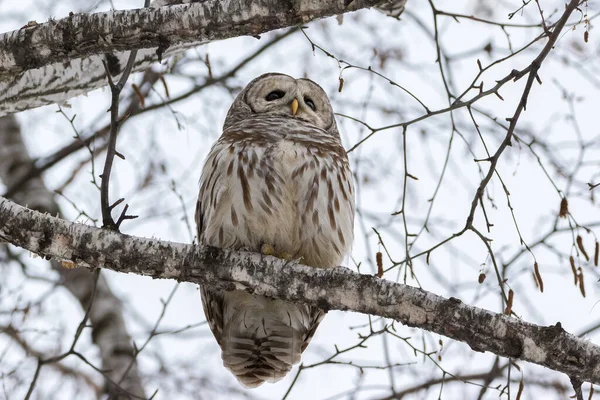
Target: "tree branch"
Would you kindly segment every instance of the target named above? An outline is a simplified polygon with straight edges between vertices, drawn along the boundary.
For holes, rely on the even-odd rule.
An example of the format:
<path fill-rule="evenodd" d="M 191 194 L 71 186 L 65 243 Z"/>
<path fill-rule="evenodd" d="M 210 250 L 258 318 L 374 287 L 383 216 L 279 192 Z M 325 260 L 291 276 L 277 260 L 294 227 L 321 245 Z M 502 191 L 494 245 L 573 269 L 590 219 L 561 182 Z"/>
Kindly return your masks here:
<path fill-rule="evenodd" d="M 559 322 L 555 326 L 543 327 L 465 304 L 454 298 L 446 299 L 424 290 L 353 272 L 346 268 L 318 269 L 256 253 L 230 251 L 130 236 L 112 231 L 69 222 L 22 207 L 0 197 L 0 238 L 41 256 L 71 261 L 78 266 L 107 268 L 115 271 L 203 284 L 223 290 L 239 289 L 262 295 L 315 305 L 327 310 L 348 310 L 394 319 L 406 325 L 431 331 L 468 344 L 475 351 L 489 351 L 501 356 L 532 362 L 566 374 L 573 379 L 600 384 L 600 347 L 564 331 Z"/>
<path fill-rule="evenodd" d="M 120 122 L 119 121 L 119 98 L 122 90 L 131 72 L 137 54 L 137 50 L 132 50 L 128 60 L 127 65 L 116 85 L 113 81 L 106 63 L 104 65 L 111 92 L 111 105 L 110 109 L 111 116 L 110 133 L 103 171 L 101 178 L 101 206 L 103 221 L 103 227 L 118 230 L 123 219 L 133 219 L 138 217 L 126 215 L 128 204 L 126 204 L 117 222 L 113 220 L 111 212 L 114 207 L 124 200 L 123 198 L 118 200 L 109 206 L 109 188 L 111 171 L 115 155 L 119 154 L 116 149 L 116 145 Z M 150 0 L 146 0 L 147 5 Z M 123 118 L 127 118 L 126 114 Z"/>
<path fill-rule="evenodd" d="M 483 199 L 484 191 L 487 185 L 492 178 L 496 171 L 496 167 L 500 157 L 508 145 L 511 145 L 511 140 L 518 121 L 521 114 L 526 108 L 528 98 L 533 85 L 536 80 L 541 84 L 538 72 L 543 62 L 547 56 L 552 50 L 571 14 L 578 6 L 581 0 L 571 0 L 565 7 L 565 11 L 555 25 L 549 36 L 548 41 L 539 55 L 535 58 L 527 69 L 528 78 L 519 103 L 513 115 L 509 120 L 509 127 L 504 139 L 493 156 L 489 158 L 490 164 L 488 171 L 480 184 L 472 201 L 470 212 L 467 218 L 465 229 L 473 229 L 473 222 L 478 203 Z M 515 81 L 524 75 L 524 70 L 514 76 Z"/>
<path fill-rule="evenodd" d="M 18 30 L 0 35 L 0 115 L 17 112 L 30 108 L 63 101 L 106 84 L 100 55 L 111 52 L 123 64 L 128 56 L 118 53 L 135 49 L 153 49 L 141 51 L 134 70 L 144 69 L 151 63 L 165 56 L 181 52 L 189 47 L 210 41 L 246 35 L 257 36 L 271 30 L 306 23 L 312 20 L 376 5 L 382 0 L 354 0 L 347 6 L 345 0 L 297 0 L 293 2 L 283 2 L 275 0 L 208 0 L 197 3 L 150 9 L 141 9 L 90 14 L 72 14 L 66 18 L 28 26 Z"/>
<path fill-rule="evenodd" d="M 96 281 L 90 271 L 82 268 L 74 269 L 63 268 L 59 259 L 51 260 L 52 268 L 59 273 L 62 284 L 79 302 L 84 310 L 88 308 L 90 299 L 95 289 L 95 299 L 89 311 L 92 339 L 97 346 L 102 360 L 101 365 L 107 379 L 106 388 L 114 399 L 129 398 L 124 392 L 136 396 L 145 396 L 136 362 L 118 387 L 108 381 L 118 382 L 135 358 L 135 351 L 132 345 L 132 340 L 125 325 L 121 301 L 111 290 L 107 281 L 102 274 Z M 8 187 L 22 174 L 22 170 L 28 166 L 31 160 L 23 141 L 19 125 L 13 116 L 0 117 L 0 178 Z M 61 215 L 53 194 L 45 186 L 40 177 L 29 180 L 14 193 L 14 199 L 18 202 L 52 215 Z"/>

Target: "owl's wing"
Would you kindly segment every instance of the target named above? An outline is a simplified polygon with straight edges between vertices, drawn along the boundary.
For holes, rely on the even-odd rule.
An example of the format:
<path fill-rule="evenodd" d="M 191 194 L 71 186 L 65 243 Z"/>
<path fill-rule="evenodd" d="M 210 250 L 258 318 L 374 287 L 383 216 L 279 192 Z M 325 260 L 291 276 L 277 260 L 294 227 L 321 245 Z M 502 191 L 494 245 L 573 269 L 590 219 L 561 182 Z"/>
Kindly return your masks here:
<path fill-rule="evenodd" d="M 269 191 L 281 179 L 273 171 L 258 167 L 259 160 L 264 154 L 265 144 L 268 140 L 265 135 L 257 134 L 251 135 L 243 131 L 226 131 L 211 149 L 204 166 L 200 180 L 200 187 L 195 214 L 195 218 L 199 243 L 224 248 L 239 249 L 243 247 L 258 251 L 260 246 L 248 246 L 251 236 L 237 224 L 252 205 L 248 203 L 250 199 L 257 199 L 261 193 Z M 207 321 L 217 341 L 221 345 L 223 341 L 223 333 L 229 318 L 225 309 L 231 299 L 223 292 L 201 285 L 201 294 L 203 306 Z M 240 172 L 243 167 L 248 173 Z"/>
<path fill-rule="evenodd" d="M 202 303 L 206 319 L 212 332 L 220 346 L 222 342 L 223 332 L 223 324 L 224 296 L 222 291 L 216 291 L 208 289 L 205 285 L 200 285 L 200 288 Z"/>
<path fill-rule="evenodd" d="M 201 243 L 201 236 L 204 230 L 203 227 L 203 214 L 202 210 L 201 193 L 198 197 L 196 205 L 195 216 L 195 221 L 197 228 L 197 238 L 199 243 Z"/>
<path fill-rule="evenodd" d="M 206 244 L 206 216 L 214 209 L 215 199 L 211 194 L 211 191 L 219 192 L 223 189 L 215 184 L 223 181 L 220 176 L 224 173 L 223 167 L 219 168 L 219 158 L 224 154 L 225 144 L 218 141 L 212 148 L 209 154 L 200 179 L 200 189 L 197 201 L 195 213 L 195 219 L 199 244 Z M 218 344 L 221 345 L 223 329 L 223 319 L 224 299 L 223 292 L 211 290 L 204 285 L 200 285 L 200 289 L 203 307 L 207 322 Z M 209 180 L 216 182 L 211 188 L 208 184 Z"/>
<path fill-rule="evenodd" d="M 208 290 L 205 285 L 200 285 L 200 289 L 203 307 L 207 322 L 219 345 L 221 344 L 221 340 L 223 328 L 223 297 L 222 292 Z M 204 230 L 203 217 L 202 193 L 200 193 L 196 206 L 195 217 L 195 221 L 197 226 L 198 240 L 201 244 Z"/>
<path fill-rule="evenodd" d="M 320 323 L 324 318 L 326 312 L 317 307 L 311 306 L 309 307 L 310 313 L 310 320 L 311 322 L 305 337 L 301 349 L 301 353 L 306 349 L 313 337 Z"/>

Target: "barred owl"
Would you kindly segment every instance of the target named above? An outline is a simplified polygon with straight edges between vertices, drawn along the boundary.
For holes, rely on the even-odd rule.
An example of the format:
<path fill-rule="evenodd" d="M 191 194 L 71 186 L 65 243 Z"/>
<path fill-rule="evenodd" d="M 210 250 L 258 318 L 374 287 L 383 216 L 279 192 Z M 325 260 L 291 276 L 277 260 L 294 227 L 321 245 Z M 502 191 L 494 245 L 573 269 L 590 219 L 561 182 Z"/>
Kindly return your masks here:
<path fill-rule="evenodd" d="M 237 96 L 228 112 L 221 137 L 213 146 L 202 170 L 199 194 L 195 217 L 200 243 L 221 248 L 255 251 L 287 259 L 298 259 L 305 265 L 320 268 L 332 268 L 340 264 L 349 252 L 353 239 L 354 202 L 353 183 L 346 152 L 342 146 L 331 106 L 326 94 L 320 86 L 308 79 L 296 79 L 283 74 L 269 73 L 255 79 Z M 220 291 L 202 285 L 201 296 L 207 321 L 222 351 L 223 364 L 247 387 L 257 387 L 266 381 L 273 382 L 280 380 L 298 362 L 324 316 L 324 311 L 316 307 L 250 294 L 243 291 Z"/>

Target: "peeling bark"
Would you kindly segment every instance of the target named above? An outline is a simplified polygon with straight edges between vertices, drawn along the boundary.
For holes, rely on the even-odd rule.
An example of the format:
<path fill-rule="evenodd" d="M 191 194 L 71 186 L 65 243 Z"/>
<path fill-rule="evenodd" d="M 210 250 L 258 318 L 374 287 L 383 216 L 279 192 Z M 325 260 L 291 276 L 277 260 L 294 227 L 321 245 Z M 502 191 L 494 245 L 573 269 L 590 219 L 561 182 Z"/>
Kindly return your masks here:
<path fill-rule="evenodd" d="M 85 94 L 90 91 L 107 85 L 107 77 L 102 63 L 104 55 L 96 55 L 88 57 L 78 58 L 64 63 L 50 64 L 44 67 L 25 71 L 12 78 L 4 80 L 0 76 L 0 116 L 13 113 L 17 113 L 28 109 L 51 104 L 63 104 L 70 98 Z M 146 69 L 158 60 L 155 51 L 146 49 L 139 51 L 134 64 L 134 71 L 138 72 Z M 121 68 L 126 64 L 130 52 L 118 52 L 114 54 Z M 183 46 L 168 49 L 165 53 L 165 57 L 182 52 L 189 47 Z M 115 75 L 117 81 L 120 76 L 120 72 Z"/>
<path fill-rule="evenodd" d="M 300 0 L 290 1 L 268 0 L 208 0 L 203 2 L 165 7 L 89 14 L 72 14 L 68 17 L 30 26 L 0 35 L 0 116 L 47 104 L 64 102 L 71 97 L 82 94 L 107 84 L 102 63 L 103 54 L 111 53 L 120 59 L 123 66 L 127 55 L 121 52 L 136 49 L 147 49 L 140 52 L 135 70 L 146 68 L 153 62 L 169 55 L 181 52 L 188 47 L 211 41 L 246 35 L 256 36 L 271 30 L 306 23 L 312 20 L 376 5 L 382 0 L 355 0 L 351 2 L 340 0 Z"/>
<path fill-rule="evenodd" d="M 121 383 L 121 390 L 107 382 L 106 386 L 111 399 L 130 399 L 123 391 L 145 398 L 143 388 L 134 357 L 134 351 L 131 338 L 126 329 L 121 302 L 112 292 L 106 279 L 100 274 L 96 287 L 95 299 L 89 315 L 93 341 L 98 347 L 102 361 L 101 368 L 113 382 L 119 382 L 133 360 L 133 365 Z M 0 178 L 7 186 L 11 185 L 13 180 L 19 177 L 21 170 L 30 164 L 31 160 L 22 138 L 20 129 L 14 116 L 0 117 Z M 51 265 L 60 275 L 62 284 L 80 303 L 83 309 L 86 309 L 93 292 L 94 283 L 91 272 L 86 269 L 66 269 L 62 267 L 59 260 L 52 260 Z M 46 188 L 41 178 L 37 177 L 29 180 L 13 197 L 16 202 L 27 205 L 31 208 L 53 215 L 60 215 L 60 210 L 54 199 L 54 194 Z"/>
<path fill-rule="evenodd" d="M 121 272 L 202 284 L 225 290 L 237 289 L 276 298 L 315 305 L 327 310 L 348 310 L 390 318 L 409 326 L 421 328 L 468 344 L 473 350 L 481 352 L 488 351 L 501 356 L 532 362 L 566 374 L 578 380 L 600 384 L 600 346 L 565 332 L 558 322 L 555 326 L 543 327 L 465 304 L 454 298 L 447 299 L 417 288 L 395 283 L 369 275 L 361 275 L 342 267 L 327 270 L 312 268 L 255 253 L 229 251 L 137 237 L 69 222 L 25 208 L 0 197 L 0 238 L 44 257 L 70 261 L 81 267 L 101 267 Z"/>

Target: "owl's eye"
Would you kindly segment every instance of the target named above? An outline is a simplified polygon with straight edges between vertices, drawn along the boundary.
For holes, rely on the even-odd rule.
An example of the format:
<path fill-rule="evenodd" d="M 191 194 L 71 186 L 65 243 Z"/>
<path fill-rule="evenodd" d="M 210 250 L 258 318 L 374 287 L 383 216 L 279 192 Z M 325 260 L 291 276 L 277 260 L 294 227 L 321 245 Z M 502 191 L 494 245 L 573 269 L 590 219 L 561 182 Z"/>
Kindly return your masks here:
<path fill-rule="evenodd" d="M 286 93 L 280 90 L 276 90 L 271 92 L 265 97 L 266 101 L 272 101 L 283 98 L 285 94 Z"/>
<path fill-rule="evenodd" d="M 309 106 L 314 112 L 316 109 L 314 102 L 313 103 L 312 99 L 305 97 L 304 100 L 305 104 Z"/>

